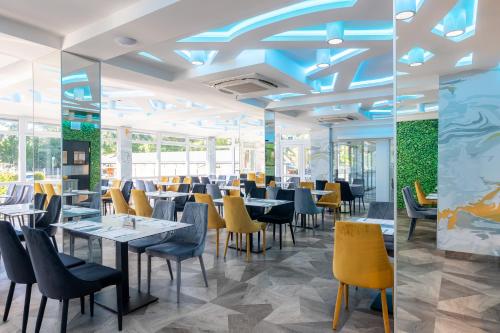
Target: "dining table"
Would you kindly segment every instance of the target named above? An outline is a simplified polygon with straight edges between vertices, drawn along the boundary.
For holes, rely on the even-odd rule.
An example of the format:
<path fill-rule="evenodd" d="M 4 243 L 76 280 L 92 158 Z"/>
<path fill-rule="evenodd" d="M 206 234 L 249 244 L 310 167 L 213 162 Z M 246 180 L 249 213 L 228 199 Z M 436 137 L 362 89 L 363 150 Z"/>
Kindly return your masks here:
<path fill-rule="evenodd" d="M 17 217 L 21 223 L 21 218 L 25 218 L 23 217 L 26 216 L 42 214 L 46 213 L 46 210 L 36 209 L 32 206 L 34 205 L 30 203 L 31 204 L 23 204 L 1 205 L 0 208 L 0 215 L 2 215 L 10 220 L 10 222 L 14 222 L 14 217 Z M 31 224 L 30 227 L 34 227 Z"/>
<path fill-rule="evenodd" d="M 63 220 L 71 220 L 98 215 L 99 215 L 101 210 L 92 208 L 79 206 L 75 205 L 63 205 L 62 212 L 62 216 Z"/>
<path fill-rule="evenodd" d="M 146 192 L 146 196 L 149 198 L 156 199 L 161 199 L 165 200 L 170 201 L 174 198 L 181 197 L 189 196 L 191 194 L 189 193 L 182 192 L 168 191 L 155 191 L 153 192 Z"/>
<path fill-rule="evenodd" d="M 129 278 L 128 243 L 135 240 L 151 236 L 171 233 L 183 228 L 191 227 L 192 225 L 179 222 L 144 217 L 132 216 L 118 214 L 116 215 L 108 215 L 91 218 L 73 222 L 65 222 L 52 224 L 52 226 L 60 228 L 69 233 L 74 232 L 97 238 L 106 239 L 115 242 L 115 257 L 116 269 L 120 271 L 122 276 L 122 287 L 123 313 L 128 314 L 134 311 L 158 300 L 158 298 L 148 293 L 142 292 L 130 287 Z M 117 312 L 116 303 L 116 289 L 108 289 L 100 292 L 95 295 L 95 303 L 113 312 Z"/>

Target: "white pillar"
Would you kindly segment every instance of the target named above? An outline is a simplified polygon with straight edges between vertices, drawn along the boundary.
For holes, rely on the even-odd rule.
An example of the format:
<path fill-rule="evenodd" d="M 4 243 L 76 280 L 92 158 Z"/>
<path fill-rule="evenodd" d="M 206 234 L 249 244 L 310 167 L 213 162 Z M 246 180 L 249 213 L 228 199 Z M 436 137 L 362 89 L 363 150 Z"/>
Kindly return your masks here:
<path fill-rule="evenodd" d="M 330 164 L 330 147 L 329 143 L 330 137 L 330 128 L 325 128 L 323 129 L 314 129 L 311 133 L 311 176 L 312 180 L 328 180 L 329 178 L 331 165 Z"/>
<path fill-rule="evenodd" d="M 28 124 L 28 120 L 25 118 L 20 118 L 18 122 L 18 181 L 25 181 L 26 179 L 27 166 L 26 149 L 26 145 L 28 130 L 27 131 Z M 34 156 L 31 156 L 29 158 L 33 160 Z M 34 167 L 34 162 L 33 165 Z M 33 171 L 35 170 L 30 170 Z"/>
<path fill-rule="evenodd" d="M 161 171 L 161 147 L 162 137 L 161 133 L 157 133 L 155 137 L 156 141 L 156 154 L 157 168 L 157 172 L 156 176 L 158 179 L 159 182 L 161 177 L 162 176 Z"/>
<path fill-rule="evenodd" d="M 117 158 L 118 162 L 117 173 L 117 177 L 120 179 L 132 179 L 132 149 L 131 134 L 132 132 L 130 127 L 119 127 L 117 130 Z"/>
<path fill-rule="evenodd" d="M 208 137 L 207 140 L 207 154 L 206 158 L 208 165 L 208 175 L 215 175 L 216 173 L 216 138 L 214 137 Z"/>
<path fill-rule="evenodd" d="M 393 201 L 390 195 L 390 162 L 391 158 L 390 153 L 390 139 L 382 139 L 376 141 L 376 156 L 375 160 L 376 180 L 376 201 Z"/>

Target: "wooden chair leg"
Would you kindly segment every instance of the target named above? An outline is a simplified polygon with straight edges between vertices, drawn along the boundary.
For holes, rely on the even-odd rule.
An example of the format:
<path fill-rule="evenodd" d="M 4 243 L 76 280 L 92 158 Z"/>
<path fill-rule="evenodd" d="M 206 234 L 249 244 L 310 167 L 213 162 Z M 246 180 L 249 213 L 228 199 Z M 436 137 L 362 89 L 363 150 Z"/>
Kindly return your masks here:
<path fill-rule="evenodd" d="M 236 252 L 238 256 L 239 254 L 239 234 L 237 233 L 235 234 L 236 242 Z"/>
<path fill-rule="evenodd" d="M 240 233 L 239 236 L 240 250 L 240 254 L 242 254 L 243 248 L 243 233 Z"/>
<path fill-rule="evenodd" d="M 344 291 L 345 305 L 345 309 L 348 310 L 349 304 L 349 286 L 350 285 L 346 284 L 344 286 Z"/>
<path fill-rule="evenodd" d="M 344 288 L 344 284 L 341 282 L 339 282 L 338 290 L 337 295 L 335 307 L 333 320 L 332 324 L 332 328 L 335 330 L 336 330 L 338 323 L 339 318 L 341 309 L 342 297 L 342 293 Z"/>
<path fill-rule="evenodd" d="M 387 301 L 386 289 L 382 289 L 381 292 L 381 299 L 383 316 L 384 326 L 385 333 L 390 333 L 390 326 Z"/>
<path fill-rule="evenodd" d="M 216 231 L 216 257 L 219 257 L 219 230 L 221 229 L 217 228 Z"/>
<path fill-rule="evenodd" d="M 226 258 L 228 246 L 230 237 L 232 236 L 232 232 L 228 232 L 227 235 L 225 245 L 224 254 L 224 258 Z"/>
<path fill-rule="evenodd" d="M 250 259 L 250 233 L 247 233 L 246 236 L 246 253 L 247 261 L 251 260 Z"/>

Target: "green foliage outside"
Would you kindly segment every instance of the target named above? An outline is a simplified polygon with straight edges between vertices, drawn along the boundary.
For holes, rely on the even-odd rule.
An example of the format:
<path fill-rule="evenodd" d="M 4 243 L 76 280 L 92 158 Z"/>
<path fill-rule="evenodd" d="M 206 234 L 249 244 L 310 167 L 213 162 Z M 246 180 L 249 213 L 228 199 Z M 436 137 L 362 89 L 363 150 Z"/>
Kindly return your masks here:
<path fill-rule="evenodd" d="M 414 184 L 415 180 L 419 180 L 422 185 L 423 189 L 426 193 L 434 192 L 436 188 L 437 184 L 438 152 L 438 120 L 422 120 L 418 121 L 397 122 L 397 202 L 398 208 L 404 208 L 404 203 L 401 191 L 404 186 L 409 186 L 415 193 Z"/>
<path fill-rule="evenodd" d="M 9 171 L 2 171 L 4 172 L 0 172 L 0 182 L 7 182 L 16 181 L 18 180 L 18 176 L 17 173 L 7 172 Z M 0 194 L 5 194 L 7 190 L 7 186 L 1 186 L 0 189 Z"/>

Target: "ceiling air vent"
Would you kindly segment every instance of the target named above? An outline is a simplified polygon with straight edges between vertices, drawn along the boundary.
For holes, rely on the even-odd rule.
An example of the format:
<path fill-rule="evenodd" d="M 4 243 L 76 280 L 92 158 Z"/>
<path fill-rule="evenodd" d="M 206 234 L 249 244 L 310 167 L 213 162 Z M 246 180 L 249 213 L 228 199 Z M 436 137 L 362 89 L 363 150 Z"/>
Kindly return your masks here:
<path fill-rule="evenodd" d="M 207 84 L 212 87 L 226 94 L 239 95 L 245 95 L 249 94 L 262 93 L 268 90 L 279 88 L 278 84 L 274 83 L 269 79 L 259 74 L 249 74 L 235 77 L 229 78 L 208 82 Z"/>
<path fill-rule="evenodd" d="M 320 117 L 318 120 L 318 122 L 323 124 L 326 123 L 339 123 L 351 121 L 359 120 L 358 117 L 357 117 L 353 115 L 348 115 L 346 116 L 334 116 Z"/>

